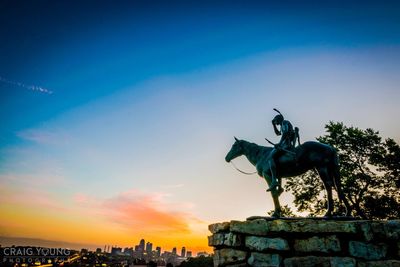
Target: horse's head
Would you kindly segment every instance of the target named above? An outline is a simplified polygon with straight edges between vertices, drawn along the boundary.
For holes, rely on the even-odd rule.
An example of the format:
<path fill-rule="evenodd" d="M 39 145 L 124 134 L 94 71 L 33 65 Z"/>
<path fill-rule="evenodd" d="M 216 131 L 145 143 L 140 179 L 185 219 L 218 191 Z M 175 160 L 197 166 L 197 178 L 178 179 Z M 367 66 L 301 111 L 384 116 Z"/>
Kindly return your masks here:
<path fill-rule="evenodd" d="M 243 155 L 244 151 L 243 144 L 243 140 L 238 140 L 235 136 L 235 142 L 232 146 L 232 147 L 228 153 L 225 158 L 226 162 L 229 162 L 235 158 L 239 156 Z"/>

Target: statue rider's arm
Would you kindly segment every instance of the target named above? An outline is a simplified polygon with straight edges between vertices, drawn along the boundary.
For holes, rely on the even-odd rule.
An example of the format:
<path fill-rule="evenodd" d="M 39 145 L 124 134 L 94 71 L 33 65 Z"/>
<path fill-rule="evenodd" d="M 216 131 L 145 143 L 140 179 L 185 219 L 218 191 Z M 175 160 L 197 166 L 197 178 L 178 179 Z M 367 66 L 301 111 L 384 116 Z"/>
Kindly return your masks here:
<path fill-rule="evenodd" d="M 282 136 L 280 142 L 279 141 L 278 146 L 281 146 L 284 141 L 290 136 L 288 136 L 289 134 L 289 125 L 287 121 L 283 121 L 283 122 L 281 126 L 281 130 Z"/>

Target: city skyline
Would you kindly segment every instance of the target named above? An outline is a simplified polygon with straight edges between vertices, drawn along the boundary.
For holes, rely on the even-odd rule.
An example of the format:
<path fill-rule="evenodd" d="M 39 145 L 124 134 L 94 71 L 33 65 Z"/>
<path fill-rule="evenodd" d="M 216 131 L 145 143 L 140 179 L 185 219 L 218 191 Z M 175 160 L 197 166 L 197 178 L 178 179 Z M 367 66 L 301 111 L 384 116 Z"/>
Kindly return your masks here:
<path fill-rule="evenodd" d="M 400 143 L 400 126 L 397 122 L 400 94 L 400 4 L 371 2 L 360 4 L 355 1 L 314 3 L 304 1 L 283 4 L 266 1 L 107 1 L 40 1 L 5 1 L 0 4 L 0 63 L 0 183 L 0 243 L 64 244 L 74 246 L 89 245 L 95 248 L 110 244 L 125 248 L 142 238 L 170 251 L 179 243 L 194 253 L 211 250 L 207 243 L 208 225 L 214 222 L 241 220 L 254 215 L 266 215 L 273 207 L 272 199 L 266 192 L 266 182 L 255 175 L 247 176 L 236 171 L 224 158 L 234 141 L 234 136 L 266 146 L 265 137 L 278 143 L 271 124 L 275 107 L 300 130 L 301 141 L 312 140 L 325 133 L 324 126 L 330 121 L 338 121 L 364 129 L 373 127 L 384 138 L 390 137 Z M 251 172 L 255 169 L 242 157 L 233 161 L 243 171 Z M 293 195 L 283 192 L 280 203 L 292 206 Z"/>
<path fill-rule="evenodd" d="M 122 249 L 122 253 L 126 249 L 135 249 L 132 251 L 141 252 L 157 252 L 161 255 L 163 251 L 161 246 L 155 246 L 155 249 L 153 251 L 153 243 L 147 241 L 143 238 L 141 238 L 139 243 L 136 246 L 134 243 L 127 247 L 121 246 L 117 244 L 106 244 L 105 243 L 103 247 L 99 247 L 98 244 L 86 244 L 88 245 L 79 244 L 73 245 L 73 243 L 61 242 L 54 241 L 48 240 L 41 240 L 29 241 L 25 244 L 23 239 L 13 238 L 8 238 L 2 239 L 5 237 L 0 237 L 0 246 L 5 247 L 16 246 L 29 246 L 36 243 L 38 246 L 47 247 L 60 247 L 73 249 L 77 250 L 86 249 L 90 251 L 98 251 L 99 249 L 103 252 L 111 253 L 113 248 L 117 248 Z M 169 252 L 173 254 L 174 249 L 177 253 L 177 248 L 181 247 L 181 254 L 176 253 L 177 256 L 185 257 L 186 253 L 192 255 L 192 251 L 186 249 L 185 245 L 176 246 L 176 245 L 172 247 L 171 251 L 164 250 L 164 252 Z M 203 253 L 203 251 L 199 251 L 197 252 Z M 185 253 L 182 252 L 185 251 Z"/>
<path fill-rule="evenodd" d="M 157 247 L 155 251 L 143 251 L 142 242 L 138 245 L 134 245 L 137 249 L 133 250 L 132 247 L 128 248 L 112 247 L 110 252 L 110 246 L 105 245 L 104 250 L 97 247 L 95 251 L 84 248 L 77 250 L 66 248 L 38 247 L 32 246 L 12 246 L 8 247 L 0 246 L 0 250 L 2 257 L 2 265 L 7 266 L 27 266 L 34 264 L 33 266 L 41 265 L 46 266 L 87 266 L 91 265 L 112 266 L 144 266 L 150 265 L 165 266 L 171 264 L 178 267 L 183 261 L 191 260 L 192 252 L 188 251 L 185 257 L 185 247 L 182 247 L 182 255 L 178 255 L 171 252 L 164 251 L 161 255 L 161 248 Z M 207 252 L 198 252 L 197 257 L 210 256 Z"/>
<path fill-rule="evenodd" d="M 27 263 L 32 262 L 39 263 L 46 263 L 46 266 L 58 265 L 68 263 L 82 264 L 84 265 L 89 262 L 99 264 L 99 262 L 106 264 L 109 262 L 118 262 L 124 266 L 130 263 L 137 265 L 155 263 L 159 266 L 164 266 L 168 263 L 178 266 L 183 262 L 194 256 L 191 251 L 186 251 L 186 247 L 182 245 L 180 254 L 177 253 L 177 247 L 173 247 L 172 251 L 167 251 L 158 246 L 153 251 L 153 243 L 142 239 L 135 245 L 134 243 L 132 246 L 123 248 L 115 245 L 104 245 L 104 248 L 89 249 L 85 248 L 75 249 L 63 247 L 45 246 L 30 246 L 18 245 L 4 246 L 0 243 L 0 252 L 7 257 L 2 262 L 7 266 L 11 266 L 15 263 Z M 206 252 L 198 252 L 197 257 L 205 256 L 207 257 L 211 255 Z"/>

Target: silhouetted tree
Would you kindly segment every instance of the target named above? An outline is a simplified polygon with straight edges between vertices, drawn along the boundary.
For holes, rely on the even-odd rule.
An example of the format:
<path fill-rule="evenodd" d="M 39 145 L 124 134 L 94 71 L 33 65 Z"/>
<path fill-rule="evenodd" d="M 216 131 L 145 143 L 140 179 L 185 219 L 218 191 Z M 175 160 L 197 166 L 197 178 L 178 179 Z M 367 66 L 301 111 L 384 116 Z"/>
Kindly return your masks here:
<path fill-rule="evenodd" d="M 191 258 L 190 258 L 184 261 L 180 264 L 180 267 L 213 267 L 213 258 L 210 256 L 199 256 L 201 257 Z"/>
<path fill-rule="evenodd" d="M 288 205 L 286 205 L 281 207 L 281 216 L 286 217 L 294 217 L 295 215 L 291 209 Z M 268 212 L 267 211 L 267 215 L 272 216 L 275 211 L 274 209 Z"/>
<path fill-rule="evenodd" d="M 325 126 L 327 131 L 326 135 L 317 138 L 320 142 L 329 144 L 336 148 L 339 155 L 340 169 L 343 191 L 353 207 L 353 215 L 363 218 L 374 219 L 388 219 L 400 217 L 400 196 L 399 192 L 400 182 L 400 146 L 392 139 L 382 140 L 378 132 L 371 129 L 362 130 L 355 127 L 347 127 L 343 123 L 331 122 Z M 288 178 L 286 183 L 285 188 L 293 193 L 295 197 L 294 203 L 298 211 L 309 211 L 311 216 L 321 215 L 326 209 L 326 198 L 323 197 L 324 191 L 323 185 L 318 176 L 315 172 L 311 171 L 299 177 Z M 344 206 L 338 206 L 336 197 L 336 207 L 339 207 L 339 212 L 343 214 Z"/>

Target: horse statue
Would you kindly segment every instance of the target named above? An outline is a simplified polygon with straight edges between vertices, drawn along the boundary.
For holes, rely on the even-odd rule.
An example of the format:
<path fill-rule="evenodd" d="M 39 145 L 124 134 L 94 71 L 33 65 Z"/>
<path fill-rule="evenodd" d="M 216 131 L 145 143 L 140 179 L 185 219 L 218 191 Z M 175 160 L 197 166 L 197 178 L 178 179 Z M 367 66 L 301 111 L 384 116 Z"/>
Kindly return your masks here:
<path fill-rule="evenodd" d="M 332 217 L 332 212 L 334 208 L 334 204 L 332 196 L 332 186 L 336 189 L 340 201 L 343 201 L 346 208 L 346 216 L 350 216 L 351 212 L 351 208 L 342 191 L 340 178 L 337 151 L 332 146 L 314 141 L 308 141 L 294 148 L 293 153 L 285 153 L 279 157 L 276 163 L 276 175 L 281 184 L 281 178 L 297 176 L 303 174 L 308 171 L 314 169 L 317 171 L 325 187 L 327 193 L 328 203 L 327 211 L 324 217 L 328 218 Z M 259 176 L 264 178 L 269 186 L 271 183 L 271 174 L 270 167 L 268 163 L 268 157 L 273 148 L 258 145 L 244 140 L 240 140 L 235 137 L 235 142 L 225 158 L 226 163 L 242 155 L 246 156 L 250 163 L 255 166 Z M 273 200 L 275 209 L 272 217 L 281 217 L 281 208 L 279 200 L 279 196 L 283 191 L 279 185 L 279 190 L 272 190 L 271 193 Z"/>

